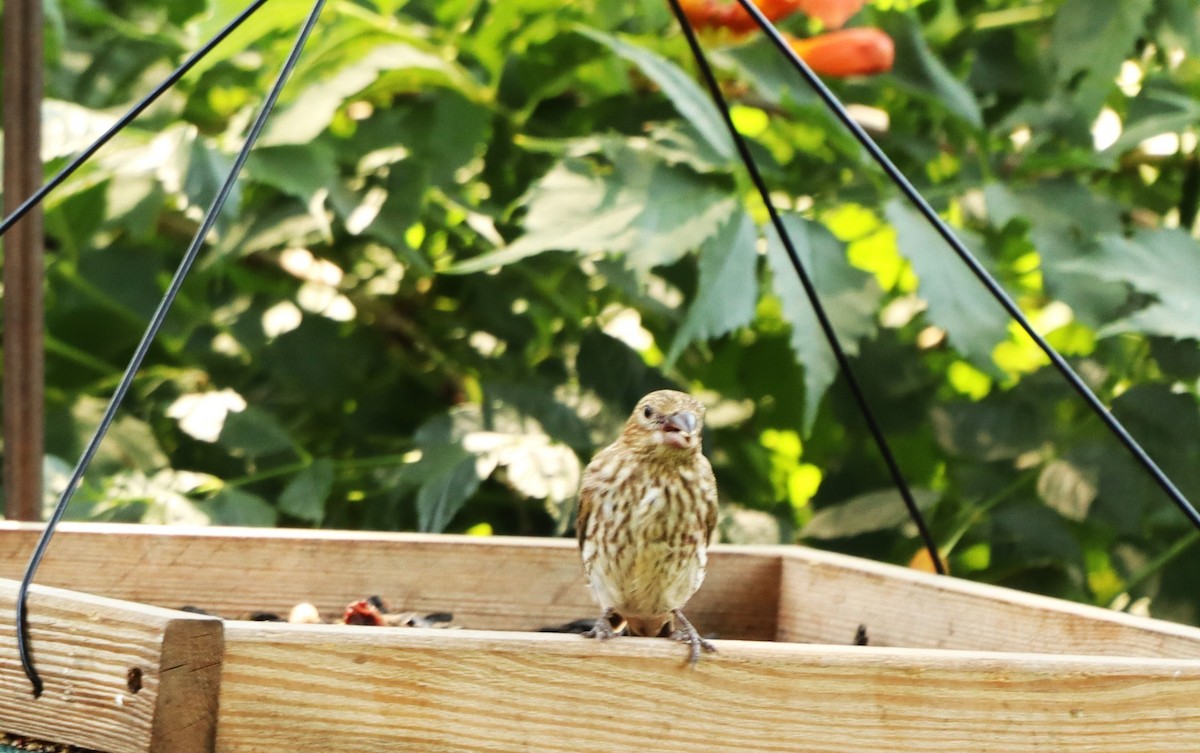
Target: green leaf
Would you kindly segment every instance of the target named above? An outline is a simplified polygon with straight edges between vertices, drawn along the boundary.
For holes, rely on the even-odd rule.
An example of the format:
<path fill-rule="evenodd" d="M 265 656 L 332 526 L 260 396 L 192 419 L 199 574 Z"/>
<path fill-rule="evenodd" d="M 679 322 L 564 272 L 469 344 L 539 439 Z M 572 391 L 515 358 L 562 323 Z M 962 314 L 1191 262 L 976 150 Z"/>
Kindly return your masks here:
<path fill-rule="evenodd" d="M 894 489 L 887 489 L 863 494 L 846 501 L 819 509 L 801 531 L 801 537 L 812 539 L 827 539 L 848 537 L 898 527 L 911 520 L 907 508 L 899 492 Z M 939 498 L 939 494 L 929 489 L 912 489 L 913 500 L 922 512 L 930 510 Z"/>
<path fill-rule="evenodd" d="M 377 47 L 361 59 L 339 70 L 318 86 L 311 86 L 303 90 L 297 99 L 272 117 L 260 142 L 263 146 L 308 143 L 328 128 L 335 114 L 347 100 L 369 88 L 385 88 L 392 94 L 415 90 L 416 81 L 426 85 L 447 86 L 478 97 L 483 95 L 467 73 L 432 50 L 409 43 Z"/>
<path fill-rule="evenodd" d="M 1106 96 L 1114 87 L 1114 79 L 1123 60 L 1134 53 L 1134 45 L 1144 29 L 1146 18 L 1153 6 L 1155 0 L 1109 0 L 1099 13 L 1096 0 L 1066 0 L 1057 11 L 1051 41 L 1051 50 L 1058 63 L 1057 81 L 1073 89 L 1080 113 L 1087 120 L 1094 116 L 1103 104 Z"/>
<path fill-rule="evenodd" d="M 734 156 L 734 147 L 723 118 L 710 98 L 695 82 L 673 63 L 644 48 L 633 45 L 613 36 L 585 27 L 579 27 L 580 33 L 608 47 L 621 57 L 638 66 L 645 75 L 659 85 L 680 114 L 684 116 L 714 150 L 726 160 L 732 160 Z"/>
<path fill-rule="evenodd" d="M 757 228 L 748 214 L 737 214 L 722 225 L 718 233 L 707 239 L 701 247 L 697 293 L 673 341 L 666 359 L 666 368 L 670 368 L 688 344 L 696 341 L 715 338 L 750 323 L 753 319 L 758 292 L 755 270 L 757 262 Z"/>
<path fill-rule="evenodd" d="M 1103 279 L 1126 283 L 1136 290 L 1152 296 L 1156 301 L 1112 323 L 1100 331 L 1101 337 L 1130 332 L 1161 335 L 1178 339 L 1200 338 L 1200 305 L 1195 291 L 1200 290 L 1200 245 L 1181 229 L 1155 231 L 1143 229 L 1130 238 L 1113 235 L 1102 236 L 1095 253 L 1066 265 L 1068 269 L 1085 271 Z"/>
<path fill-rule="evenodd" d="M 1153 30 L 1158 32 L 1169 46 L 1180 46 L 1193 56 L 1200 52 L 1200 9 L 1193 0 L 1158 0 L 1155 7 L 1154 18 L 1157 28 Z"/>
<path fill-rule="evenodd" d="M 285 4 L 272 9 L 261 9 L 247 20 L 211 53 L 198 61 L 189 75 L 197 81 L 203 73 L 245 51 L 256 47 L 262 40 L 280 32 L 294 33 L 308 13 L 310 9 L 299 4 Z M 240 0 L 210 0 L 210 13 L 196 27 L 197 38 L 210 39 L 245 8 L 246 4 Z"/>
<path fill-rule="evenodd" d="M 230 412 L 226 417 L 218 440 L 219 444 L 239 454 L 256 457 L 292 450 L 295 446 L 293 439 L 284 427 L 269 413 L 252 405 L 240 412 Z"/>
<path fill-rule="evenodd" d="M 207 10 L 208 0 L 183 0 L 180 2 L 172 2 L 167 8 L 167 17 L 171 24 L 178 26 L 183 24 L 194 16 L 206 10 Z"/>
<path fill-rule="evenodd" d="M 326 458 L 322 458 L 315 461 L 296 475 L 288 484 L 280 495 L 278 504 L 281 511 L 297 518 L 319 524 L 325 516 L 325 505 L 333 486 L 334 472 L 332 461 Z"/>
<path fill-rule="evenodd" d="M 199 509 L 207 515 L 215 524 L 235 526 L 274 527 L 277 521 L 277 512 L 272 506 L 259 496 L 231 487 L 225 487 L 215 495 L 198 505 Z"/>
<path fill-rule="evenodd" d="M 535 419 L 549 436 L 579 451 L 589 450 L 592 445 L 588 426 L 573 409 L 555 399 L 553 385 L 531 380 L 523 383 L 488 382 L 483 385 L 485 413 L 493 401 L 502 406 L 511 407 L 521 414 Z"/>
<path fill-rule="evenodd" d="M 72 103 L 47 98 L 42 105 L 42 116 L 46 134 L 42 137 L 41 152 L 42 156 L 47 162 L 56 158 L 72 156 L 85 148 L 114 124 L 116 118 L 109 114 Z"/>
<path fill-rule="evenodd" d="M 793 215 L 785 215 L 783 222 L 803 267 L 812 281 L 841 346 L 848 355 L 856 355 L 859 350 L 858 341 L 875 333 L 875 313 L 882 294 L 874 277 L 848 264 L 844 246 L 824 226 Z M 805 435 L 811 430 L 820 402 L 837 375 L 838 364 L 786 250 L 772 227 L 768 228 L 767 261 L 772 273 L 773 288 L 781 303 L 784 316 L 791 325 L 791 346 L 798 360 L 804 366 L 805 396 Z"/>
<path fill-rule="evenodd" d="M 1152 457 L 1156 458 L 1166 472 L 1186 491 L 1194 488 L 1200 480 L 1200 468 L 1196 457 L 1200 450 L 1200 413 L 1197 409 L 1197 399 L 1194 394 L 1180 393 L 1172 385 L 1146 383 L 1137 385 L 1123 393 L 1113 401 L 1112 408 L 1114 414 Z"/>
<path fill-rule="evenodd" d="M 533 42 L 525 47 L 520 55 L 503 55 L 503 67 L 497 86 L 497 100 L 505 106 L 527 114 L 542 101 L 571 90 L 578 80 L 578 67 L 604 53 L 593 44 L 581 43 L 580 34 L 564 31 Z"/>
<path fill-rule="evenodd" d="M 406 484 L 419 484 L 416 500 L 419 527 L 422 532 L 442 532 L 454 516 L 478 488 L 481 480 L 476 470 L 476 457 L 455 444 L 422 445 L 422 455 L 420 460 L 405 469 L 401 480 Z"/>
<path fill-rule="evenodd" d="M 189 160 L 183 190 L 189 202 L 206 212 L 232 169 L 233 160 L 207 144 L 205 139 L 197 138 L 191 142 Z M 241 201 L 241 188 L 240 181 L 236 181 L 218 217 L 217 228 L 220 234 L 225 234 L 233 220 L 237 217 Z"/>
<path fill-rule="evenodd" d="M 1007 314 L 982 286 L 924 218 L 900 199 L 894 199 L 886 205 L 885 214 L 897 233 L 897 242 L 900 253 L 909 260 L 919 279 L 919 292 L 928 303 L 928 317 L 935 324 L 945 330 L 952 345 L 978 368 L 992 374 L 998 373 L 992 357 L 995 346 L 1007 338 L 1009 318 Z"/>
<path fill-rule="evenodd" d="M 326 242 L 332 240 L 333 234 L 326 208 L 327 197 L 332 191 L 336 197 L 343 190 L 332 150 L 318 142 L 313 144 L 268 146 L 255 149 L 251 154 L 247 163 L 245 173 L 251 179 L 271 186 L 285 194 L 299 199 L 308 210 L 315 224 L 319 226 Z"/>
<path fill-rule="evenodd" d="M 446 271 L 453 273 L 471 273 L 498 267 L 551 250 L 586 252 L 624 252 L 632 265 L 643 270 L 672 262 L 704 241 L 738 206 L 724 187 L 681 166 L 667 166 L 643 152 L 622 148 L 615 153 L 612 169 L 603 171 L 589 162 L 571 158 L 557 164 L 529 193 L 524 235 L 506 248 L 461 262 Z"/>
<path fill-rule="evenodd" d="M 306 204 L 319 192 L 329 189 L 340 179 L 332 150 L 319 142 L 314 144 L 269 146 L 257 147 L 250 155 L 245 168 L 246 176 L 255 181 L 268 185 L 288 195 L 298 198 Z"/>
<path fill-rule="evenodd" d="M 1054 179 L 1041 182 L 1017 193 L 1000 184 L 989 184 L 984 190 L 989 216 L 998 228 L 1018 219 L 1028 225 L 1029 239 L 1040 257 L 1046 293 L 1070 306 L 1077 320 L 1095 329 L 1110 321 L 1129 297 L 1123 285 L 1103 280 L 1087 268 L 1071 264 L 1092 250 L 1092 239 L 1099 233 L 1120 231 L 1122 206 L 1075 180 Z"/>
<path fill-rule="evenodd" d="M 819 100 L 792 66 L 767 38 L 760 35 L 752 35 L 745 43 L 713 51 L 711 57 L 720 67 L 735 68 L 754 88 L 756 93 L 772 104 L 779 105 L 786 101 L 805 104 L 816 104 Z"/>
<path fill-rule="evenodd" d="M 134 468 L 147 471 L 168 467 L 168 458 L 162 449 L 150 425 L 134 416 L 118 415 L 97 452 L 92 467 L 111 473 L 124 468 Z M 72 415 L 78 431 L 81 435 L 90 436 L 94 431 L 107 407 L 107 401 L 90 397 L 83 397 L 73 406 Z"/>
<path fill-rule="evenodd" d="M 895 45 L 895 65 L 893 73 L 898 80 L 915 91 L 920 92 L 977 128 L 983 128 L 983 120 L 979 105 L 970 89 L 944 65 L 928 46 L 916 21 L 906 14 L 890 13 L 883 15 L 883 26 L 893 38 Z"/>
<path fill-rule="evenodd" d="M 1160 82 L 1150 81 L 1145 84 L 1137 97 L 1130 101 L 1120 136 L 1105 152 L 1116 157 L 1138 146 L 1142 141 L 1160 134 L 1181 132 L 1200 121 L 1200 105 L 1193 96 L 1164 85 Z"/>
<path fill-rule="evenodd" d="M 403 467 L 399 477 L 402 487 L 417 489 L 416 502 L 419 530 L 430 532 L 442 532 L 455 515 L 478 489 L 483 476 L 490 474 L 492 469 L 482 468 L 477 456 L 463 448 L 462 440 L 479 425 L 479 412 L 464 407 L 434 416 L 419 427 L 413 437 L 419 446 L 421 454 L 419 459 Z"/>
<path fill-rule="evenodd" d="M 1013 566 L 1029 569 L 1049 565 L 1069 569 L 1082 569 L 1082 551 L 1078 541 L 1074 538 L 1065 520 L 1053 510 L 1040 504 L 1022 503 L 1002 507 L 991 514 L 994 528 L 995 551 L 994 560 L 1006 561 Z"/>
<path fill-rule="evenodd" d="M 1023 453 L 1037 449 L 1048 438 L 1052 417 L 1045 402 L 1039 402 L 1019 391 L 1005 393 L 982 402 L 950 403 L 935 407 L 930 416 L 932 427 L 938 442 L 946 452 L 954 456 L 989 462 L 1014 459 Z"/>
<path fill-rule="evenodd" d="M 651 391 L 664 388 L 678 388 L 659 372 L 646 365 L 641 356 L 621 341 L 597 330 L 589 330 L 582 338 L 576 362 L 580 385 L 595 392 L 621 410 L 631 410 L 640 398 Z"/>

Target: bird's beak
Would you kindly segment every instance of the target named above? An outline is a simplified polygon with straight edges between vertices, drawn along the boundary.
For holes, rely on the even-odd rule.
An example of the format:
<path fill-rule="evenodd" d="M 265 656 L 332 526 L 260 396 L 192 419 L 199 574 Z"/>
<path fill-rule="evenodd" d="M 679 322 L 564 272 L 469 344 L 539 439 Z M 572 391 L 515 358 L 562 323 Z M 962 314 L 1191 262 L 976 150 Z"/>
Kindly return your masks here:
<path fill-rule="evenodd" d="M 695 431 L 698 423 L 696 415 L 689 411 L 681 411 L 665 417 L 663 424 L 664 435 L 684 435 L 676 438 L 679 446 L 687 445 L 687 440 Z"/>

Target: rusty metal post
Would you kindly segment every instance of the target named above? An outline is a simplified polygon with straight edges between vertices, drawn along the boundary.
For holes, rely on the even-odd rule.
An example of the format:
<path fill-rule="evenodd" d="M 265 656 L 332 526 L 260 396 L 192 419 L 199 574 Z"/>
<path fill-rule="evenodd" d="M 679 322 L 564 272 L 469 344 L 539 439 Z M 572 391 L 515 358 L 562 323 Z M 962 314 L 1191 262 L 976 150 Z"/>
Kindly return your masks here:
<path fill-rule="evenodd" d="M 43 256 L 44 235 L 41 210 L 36 208 L 10 229 L 3 239 L 3 413 L 5 518 L 19 520 L 40 520 L 42 504 L 42 458 L 44 449 Z M 6 216 L 39 187 L 43 179 L 40 154 L 43 48 L 43 20 L 40 0 L 5 0 L 2 36 L 3 98 L 3 211 Z"/>

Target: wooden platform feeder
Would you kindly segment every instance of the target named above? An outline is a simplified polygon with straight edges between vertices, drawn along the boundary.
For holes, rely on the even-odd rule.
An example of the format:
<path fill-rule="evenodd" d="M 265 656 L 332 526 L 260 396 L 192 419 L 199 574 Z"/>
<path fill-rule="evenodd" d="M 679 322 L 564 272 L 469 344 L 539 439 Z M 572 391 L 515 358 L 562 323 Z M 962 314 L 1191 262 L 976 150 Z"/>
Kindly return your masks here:
<path fill-rule="evenodd" d="M 46 693 L 34 700 L 17 661 L 13 631 L 15 583 L 0 581 L 0 731 L 110 753 L 186 753 L 262 751 L 628 751 L 982 751 L 1093 751 L 1143 753 L 1197 749 L 1200 732 L 1200 630 L 796 547 L 717 547 L 711 559 L 708 580 L 687 611 L 702 633 L 718 635 L 719 653 L 688 669 L 683 646 L 666 640 L 621 638 L 602 644 L 576 636 L 534 632 L 540 627 L 594 615 L 572 541 L 234 529 L 186 529 L 101 525 L 63 525 L 40 572 L 30 604 L 32 638 Z M 172 609 L 190 603 L 227 616 L 310 601 L 328 616 L 368 594 L 380 594 L 405 611 L 452 611 L 460 630 L 281 624 L 214 619 Z M 0 528 L 0 577 L 19 578 L 38 528 L 4 523 Z M 860 624 L 871 645 L 852 645 Z"/>

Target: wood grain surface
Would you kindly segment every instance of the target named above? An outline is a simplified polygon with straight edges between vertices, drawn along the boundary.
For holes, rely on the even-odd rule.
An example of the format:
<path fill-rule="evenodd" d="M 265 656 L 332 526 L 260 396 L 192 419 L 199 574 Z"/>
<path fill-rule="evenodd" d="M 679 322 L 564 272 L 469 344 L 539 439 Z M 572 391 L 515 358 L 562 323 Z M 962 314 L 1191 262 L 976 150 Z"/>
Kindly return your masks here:
<path fill-rule="evenodd" d="M 29 598 L 30 636 L 35 664 L 46 686 L 41 697 L 35 699 L 17 657 L 15 623 L 16 581 L 0 580 L 0 731 L 112 753 L 203 753 L 212 749 L 216 727 L 217 697 L 221 668 L 223 624 L 218 620 L 53 588 L 34 586 Z"/>
<path fill-rule="evenodd" d="M 38 574 L 39 582 L 142 603 L 175 608 L 188 604 L 228 617 L 266 610 L 286 615 L 297 602 L 312 602 L 326 618 L 339 618 L 348 602 L 376 594 L 387 598 L 394 611 L 452 612 L 457 625 L 475 629 L 533 630 L 599 614 L 584 582 L 574 540 L 353 532 L 62 524 Z M 775 636 L 780 557 L 752 550 L 718 550 L 711 561 L 708 580 L 685 611 L 700 631 L 728 638 L 772 640 Z M 36 538 L 36 526 L 0 522 L 0 577 L 20 577 Z"/>
<path fill-rule="evenodd" d="M 778 640 L 820 643 L 847 643 L 863 624 L 871 645 L 1102 656 L 1170 657 L 1200 659 L 1200 629 L 1082 604 L 910 570 L 831 553 L 791 547 L 783 553 L 783 561 Z"/>
<path fill-rule="evenodd" d="M 216 687 L 212 669 L 221 670 L 215 750 L 225 753 L 287 750 L 558 751 L 605 750 L 931 752 L 1188 751 L 1200 733 L 1200 630 L 798 547 L 716 547 L 710 562 L 710 576 L 688 611 L 703 632 L 720 634 L 719 651 L 689 670 L 684 646 L 660 639 L 618 638 L 602 644 L 576 636 L 521 632 L 595 613 L 583 583 L 573 541 L 252 529 L 183 529 L 66 525 L 53 544 L 39 578 L 95 593 L 161 605 L 198 604 L 225 614 L 287 607 L 305 599 L 332 617 L 351 599 L 382 593 L 399 609 L 455 612 L 457 624 L 483 629 L 443 630 L 225 622 L 223 656 L 204 641 L 207 624 L 175 623 L 177 613 L 102 599 L 35 602 L 32 612 L 48 678 L 47 698 L 32 702 L 14 661 L 3 664 L 0 722 L 19 721 L 18 730 L 48 736 L 46 699 L 68 708 L 50 740 L 71 742 L 86 732 L 91 747 L 108 751 L 145 750 L 127 737 L 133 728 L 156 750 L 210 750 L 183 737 L 210 706 L 160 676 L 157 704 L 111 704 L 128 665 L 188 667 L 206 677 L 199 698 Z M 32 548 L 36 526 L 0 524 L 0 574 L 18 573 Z M 860 623 L 866 626 L 871 646 L 849 646 Z M 160 730 L 150 709 L 176 706 L 183 712 L 163 715 Z M 0 634 L 11 635 L 11 604 Z M 13 647 L 0 641 L 0 656 L 14 656 Z"/>
<path fill-rule="evenodd" d="M 725 753 L 803 751 L 810 753 L 1021 753 L 1033 751 L 1135 753 L 1194 749 L 1200 728 L 1200 662 L 718 641 L 718 655 L 705 655 L 694 670 L 685 666 L 686 647 L 660 639 L 617 638 L 602 645 L 578 636 L 497 632 L 275 625 L 240 622 L 229 624 L 217 749 L 221 753 L 291 750 L 351 751 L 400 750 L 453 752 L 538 751 L 545 753 L 651 750 Z"/>

